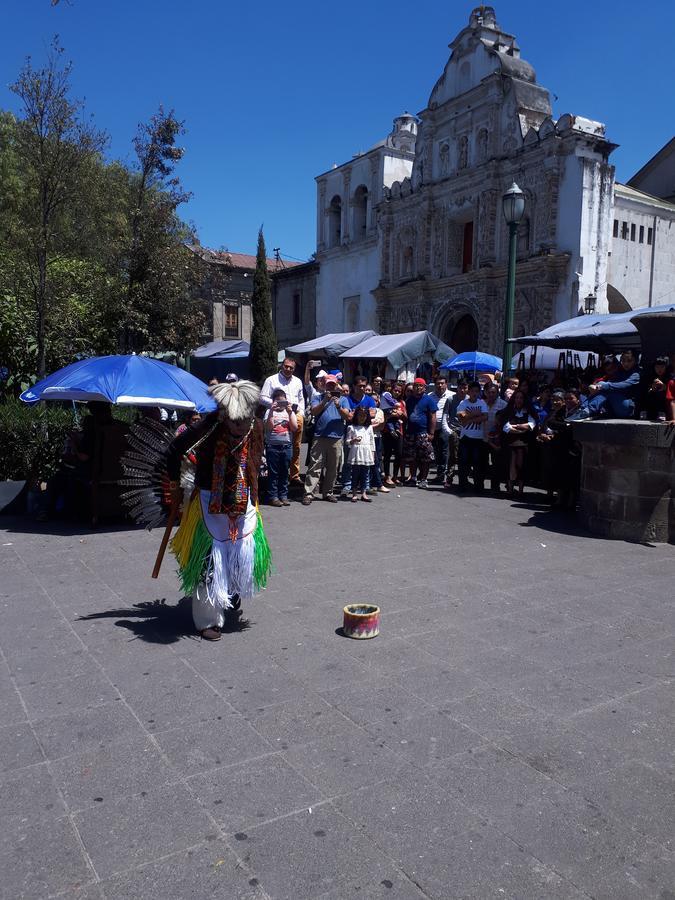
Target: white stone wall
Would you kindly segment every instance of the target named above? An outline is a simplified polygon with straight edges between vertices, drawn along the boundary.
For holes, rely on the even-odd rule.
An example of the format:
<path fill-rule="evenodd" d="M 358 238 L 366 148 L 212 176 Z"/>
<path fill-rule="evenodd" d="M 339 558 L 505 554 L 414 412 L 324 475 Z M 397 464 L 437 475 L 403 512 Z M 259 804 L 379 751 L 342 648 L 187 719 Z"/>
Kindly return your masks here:
<path fill-rule="evenodd" d="M 376 288 L 379 280 L 379 254 L 376 240 L 370 240 L 367 244 L 353 246 L 347 251 L 335 255 L 327 254 L 321 259 L 317 285 L 317 335 L 353 330 L 376 329 L 376 304 L 371 291 Z M 355 329 L 345 322 L 344 299 L 358 297 L 359 314 Z"/>
<path fill-rule="evenodd" d="M 583 308 L 584 298 L 589 294 L 595 294 L 597 312 L 607 312 L 606 286 L 613 185 L 613 168 L 605 163 L 599 155 L 579 145 L 577 152 L 565 157 L 560 185 L 556 247 L 571 254 L 570 268 L 566 282 L 558 294 L 555 305 L 555 321 L 561 321 L 574 316 Z"/>
<path fill-rule="evenodd" d="M 631 308 L 668 303 L 675 299 L 675 206 L 663 203 L 618 185 L 616 190 L 613 215 L 611 253 L 607 281 L 623 295 Z"/>

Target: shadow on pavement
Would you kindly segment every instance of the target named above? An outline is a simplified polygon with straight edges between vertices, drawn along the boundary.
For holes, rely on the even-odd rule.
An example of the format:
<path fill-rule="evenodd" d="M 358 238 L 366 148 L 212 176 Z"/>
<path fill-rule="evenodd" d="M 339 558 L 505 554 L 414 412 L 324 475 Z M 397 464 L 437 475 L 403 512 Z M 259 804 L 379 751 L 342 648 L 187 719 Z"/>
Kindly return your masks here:
<path fill-rule="evenodd" d="M 16 516 L 7 516 L 3 514 L 0 518 L 0 530 L 16 534 L 44 534 L 58 536 L 85 536 L 104 533 L 127 532 L 136 529 L 141 531 L 141 526 L 136 526 L 132 521 L 127 519 L 104 521 L 93 527 L 88 522 L 55 518 L 42 521 L 28 515 Z"/>
<path fill-rule="evenodd" d="M 183 597 L 177 605 L 168 605 L 165 599 L 159 599 L 138 603 L 129 608 L 119 608 L 77 617 L 79 621 L 86 621 L 109 618 L 117 618 L 115 626 L 129 630 L 136 637 L 149 643 L 164 644 L 172 644 L 184 638 L 201 640 L 195 632 L 191 611 L 191 597 Z M 224 634 L 241 632 L 250 628 L 250 622 L 231 612 L 227 614 L 222 630 Z"/>

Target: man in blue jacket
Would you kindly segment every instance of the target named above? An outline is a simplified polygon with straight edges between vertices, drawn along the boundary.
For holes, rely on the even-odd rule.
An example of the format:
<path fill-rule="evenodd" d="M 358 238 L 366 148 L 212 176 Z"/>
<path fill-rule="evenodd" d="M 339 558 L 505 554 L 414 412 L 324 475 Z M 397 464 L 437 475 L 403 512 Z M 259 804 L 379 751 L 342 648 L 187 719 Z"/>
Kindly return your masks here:
<path fill-rule="evenodd" d="M 621 354 L 620 363 L 620 368 L 611 381 L 601 381 L 589 386 L 589 395 L 588 410 L 591 416 L 621 418 L 633 418 L 640 388 L 640 373 L 635 352 L 631 350 L 626 350 Z"/>

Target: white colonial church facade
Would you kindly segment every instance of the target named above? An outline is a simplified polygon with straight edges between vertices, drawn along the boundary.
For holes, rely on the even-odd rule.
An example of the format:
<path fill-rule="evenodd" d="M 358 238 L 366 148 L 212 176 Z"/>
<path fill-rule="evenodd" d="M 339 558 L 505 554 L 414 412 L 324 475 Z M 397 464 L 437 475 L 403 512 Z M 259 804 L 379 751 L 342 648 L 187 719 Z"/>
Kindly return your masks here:
<path fill-rule="evenodd" d="M 429 329 L 459 351 L 476 348 L 496 351 L 501 347 L 507 264 L 507 228 L 501 210 L 501 197 L 515 180 L 526 196 L 526 213 L 518 234 L 517 290 L 514 335 L 525 335 L 577 314 L 590 294 L 600 311 L 621 310 L 657 302 L 675 288 L 675 204 L 615 183 L 609 156 L 616 147 L 606 138 L 604 125 L 569 113 L 553 120 L 549 92 L 537 82 L 533 67 L 522 58 L 514 37 L 500 29 L 492 7 L 482 6 L 472 11 L 469 22 L 450 45 L 451 57 L 418 118 L 407 113 L 394 120 L 394 129 L 382 143 L 317 177 L 317 334 L 372 328 L 382 333 Z"/>

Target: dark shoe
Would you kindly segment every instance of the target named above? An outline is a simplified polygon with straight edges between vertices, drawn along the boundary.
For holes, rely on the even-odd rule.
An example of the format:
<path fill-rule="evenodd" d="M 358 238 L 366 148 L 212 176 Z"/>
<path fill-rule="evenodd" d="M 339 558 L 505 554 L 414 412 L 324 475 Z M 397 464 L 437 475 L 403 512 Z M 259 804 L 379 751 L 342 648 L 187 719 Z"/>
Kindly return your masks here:
<path fill-rule="evenodd" d="M 286 498 L 284 498 L 280 501 L 282 506 L 287 507 L 291 505 L 290 501 Z"/>
<path fill-rule="evenodd" d="M 332 503 L 336 503 L 338 502 L 337 497 L 331 494 L 327 495 L 325 495 L 323 499 L 327 502 Z"/>
<path fill-rule="evenodd" d="M 282 501 L 276 498 L 271 500 L 270 499 L 269 505 L 273 507 L 279 507 L 283 506 Z"/>
<path fill-rule="evenodd" d="M 302 500 L 302 505 L 308 506 L 311 505 L 312 501 L 312 496 L 306 493 Z"/>
<path fill-rule="evenodd" d="M 430 482 L 431 484 L 440 485 L 438 484 L 443 484 L 445 481 L 445 476 L 443 475 L 438 475 L 431 479 Z"/>
<path fill-rule="evenodd" d="M 201 636 L 204 640 L 213 641 L 217 641 L 221 639 L 222 633 L 220 627 L 216 625 L 200 631 Z"/>

